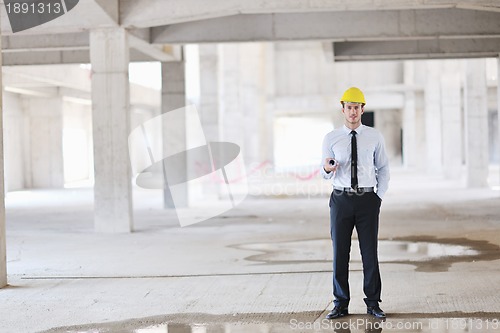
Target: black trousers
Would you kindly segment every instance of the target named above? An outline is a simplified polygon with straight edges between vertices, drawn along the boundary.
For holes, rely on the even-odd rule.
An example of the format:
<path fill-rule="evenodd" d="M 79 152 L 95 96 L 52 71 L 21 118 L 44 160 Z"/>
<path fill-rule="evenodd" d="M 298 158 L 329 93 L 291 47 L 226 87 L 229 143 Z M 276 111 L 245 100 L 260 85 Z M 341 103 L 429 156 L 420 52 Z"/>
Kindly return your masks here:
<path fill-rule="evenodd" d="M 348 278 L 352 232 L 354 227 L 357 231 L 363 267 L 364 283 L 363 289 L 365 296 L 364 300 L 367 306 L 376 306 L 380 302 L 381 288 L 381 280 L 380 276 L 377 250 L 379 219 L 381 201 L 375 192 L 367 192 L 360 194 L 334 190 L 330 198 L 330 225 L 333 250 L 333 285 L 334 305 L 347 307 L 350 300 L 350 294 Z"/>

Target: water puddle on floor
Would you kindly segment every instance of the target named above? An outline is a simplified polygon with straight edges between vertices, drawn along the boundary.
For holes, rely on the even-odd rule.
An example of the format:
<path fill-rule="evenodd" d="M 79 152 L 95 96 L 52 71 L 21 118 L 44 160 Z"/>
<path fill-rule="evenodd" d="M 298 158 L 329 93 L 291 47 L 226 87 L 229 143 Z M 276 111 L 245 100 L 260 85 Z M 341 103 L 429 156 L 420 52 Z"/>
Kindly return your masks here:
<path fill-rule="evenodd" d="M 500 259 L 500 247 L 484 241 L 473 241 L 466 239 L 436 239 L 432 237 L 417 237 L 412 239 L 387 239 L 379 240 L 379 262 L 384 263 L 400 263 L 414 265 L 418 271 L 445 271 L 455 262 L 469 262 L 479 260 L 493 260 Z M 331 239 L 313 239 L 311 240 L 303 240 L 283 242 L 244 244 L 232 246 L 242 250 L 252 250 L 260 253 L 244 258 L 249 261 L 275 265 L 280 264 L 330 263 L 332 259 Z M 361 258 L 358 241 L 353 238 L 351 252 L 351 263 L 361 263 Z"/>
<path fill-rule="evenodd" d="M 359 318 L 357 319 L 338 321 L 317 321 L 313 323 L 301 322 L 297 322 L 293 321 L 288 324 L 275 324 L 271 325 L 261 324 L 247 324 L 233 325 L 229 324 L 223 325 L 195 325 L 167 324 L 138 329 L 132 332 L 137 333 L 245 333 L 268 333 L 313 332 L 329 332 L 346 333 L 369 332 L 415 332 L 426 333 L 437 332 L 441 333 L 450 332 L 456 333 L 461 332 L 498 332 L 500 329 L 500 325 L 498 321 L 489 321 L 481 319 L 459 318 L 426 319 L 412 320 L 388 320 L 384 322 L 365 318 Z"/>
<path fill-rule="evenodd" d="M 300 317 L 294 318 L 291 313 L 285 322 L 281 321 L 268 323 L 248 322 L 248 316 L 243 322 L 223 321 L 224 315 L 219 316 L 217 321 L 210 323 L 196 323 L 174 322 L 141 325 L 141 321 L 132 321 L 104 324 L 98 328 L 87 328 L 81 327 L 77 329 L 68 328 L 46 331 L 54 333 L 60 332 L 73 333 L 111 333 L 115 332 L 144 333 L 258 333 L 323 332 L 351 333 L 366 332 L 405 332 L 410 333 L 414 332 L 427 333 L 435 332 L 444 333 L 475 332 L 500 332 L 500 320 L 490 316 L 481 318 L 475 317 L 457 317 L 443 318 L 427 317 L 408 318 L 398 317 L 381 320 L 365 315 L 354 315 L 337 320 L 317 319 Z M 279 313 L 280 320 L 284 319 Z"/>
<path fill-rule="evenodd" d="M 446 313 L 432 314 L 410 313 L 389 314 L 387 320 L 382 321 L 364 314 L 353 314 L 339 320 L 325 320 L 327 310 L 295 313 L 273 313 L 221 314 L 221 315 L 184 313 L 132 319 L 125 321 L 55 328 L 45 333 L 112 333 L 117 332 L 124 333 L 253 333 L 328 332 L 347 333 L 370 332 L 417 332 L 424 333 L 437 332 L 441 333 L 478 332 L 500 332 L 500 313 Z M 379 257 L 382 264 L 401 263 L 414 265 L 416 270 L 433 272 L 447 270 L 453 263 L 500 259 L 500 248 L 496 245 L 483 241 L 474 241 L 466 239 L 439 239 L 432 237 L 423 236 L 419 237 L 379 240 Z M 250 263 L 270 265 L 304 263 L 331 263 L 331 242 L 328 238 L 282 242 L 241 244 L 230 247 L 256 253 L 245 258 Z M 361 267 L 357 242 L 353 240 L 351 261 Z"/>
<path fill-rule="evenodd" d="M 424 319 L 414 320 L 392 320 L 382 321 L 363 318 L 339 321 L 334 321 L 322 320 L 314 322 L 299 322 L 293 321 L 287 324 L 276 324 L 272 325 L 260 324 L 232 325 L 188 325 L 170 324 L 155 326 L 147 328 L 134 330 L 134 333 L 205 333 L 209 332 L 214 333 L 259 333 L 320 332 L 356 333 L 359 332 L 416 332 L 424 333 L 429 332 L 451 333 L 466 332 L 498 332 L 500 328 L 499 320 L 489 321 L 481 319 L 461 318 Z"/>

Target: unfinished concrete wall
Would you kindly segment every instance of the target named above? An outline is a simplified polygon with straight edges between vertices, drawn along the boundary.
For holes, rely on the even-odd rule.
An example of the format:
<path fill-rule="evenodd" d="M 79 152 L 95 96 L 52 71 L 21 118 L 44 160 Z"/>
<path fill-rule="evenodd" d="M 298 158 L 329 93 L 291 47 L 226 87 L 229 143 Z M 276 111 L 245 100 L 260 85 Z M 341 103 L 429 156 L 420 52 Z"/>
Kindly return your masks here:
<path fill-rule="evenodd" d="M 320 114 L 326 115 L 330 114 L 336 126 L 343 122 L 338 100 L 339 90 L 336 80 L 337 70 L 336 65 L 326 59 L 320 42 L 284 42 L 273 44 L 274 58 L 273 99 L 274 115 L 279 116 L 311 115 L 316 116 Z"/>
<path fill-rule="evenodd" d="M 298 96 L 307 95 L 311 96 L 318 95 L 329 95 L 336 86 L 336 65 L 326 60 L 321 44 L 318 42 L 284 42 L 275 44 L 276 96 L 285 96 L 289 95 Z"/>
<path fill-rule="evenodd" d="M 24 170 L 25 166 L 24 159 L 25 140 L 24 131 L 25 116 L 21 104 L 21 98 L 19 94 L 5 92 L 3 96 L 3 111 L 4 129 L 3 136 L 4 147 L 5 187 L 6 192 L 10 191 L 23 189 L 25 186 L 25 174 Z"/>
<path fill-rule="evenodd" d="M 30 188 L 60 188 L 64 186 L 63 160 L 62 139 L 62 99 L 59 97 L 49 98 L 23 97 L 22 105 L 25 110 L 26 120 L 24 130 L 25 140 L 25 151 L 24 162 L 28 164 L 25 170 L 25 187 Z"/>
<path fill-rule="evenodd" d="M 381 132 L 384 137 L 386 146 L 386 151 L 391 163 L 397 164 L 401 164 L 401 144 L 402 114 L 402 110 L 375 110 L 375 127 Z"/>
<path fill-rule="evenodd" d="M 335 128 L 343 125 L 344 118 L 341 112 L 340 98 L 345 90 L 351 86 L 357 86 L 364 91 L 367 102 L 367 111 L 376 111 L 375 127 L 382 131 L 386 139 L 387 149 L 394 163 L 401 163 L 401 146 L 402 110 L 405 105 L 404 92 L 395 90 L 394 86 L 404 83 L 404 68 L 402 62 L 345 62 L 335 63 L 327 59 L 321 42 L 284 42 L 274 44 L 274 62 L 275 72 L 273 113 L 277 117 L 307 116 L 318 119 L 325 119 L 329 116 Z"/>
<path fill-rule="evenodd" d="M 73 182 L 79 180 L 91 180 L 93 167 L 92 152 L 91 117 L 90 106 L 76 103 L 64 102 L 61 97 L 45 98 L 39 98 L 7 92 L 4 97 L 5 103 L 4 113 L 5 129 L 4 135 L 5 163 L 5 178 L 6 192 L 26 188 L 62 188 L 66 182 Z"/>
<path fill-rule="evenodd" d="M 6 130 L 4 134 L 5 150 L 6 190 L 10 191 L 26 188 L 60 188 L 64 186 L 63 147 L 62 133 L 63 129 L 62 115 L 63 103 L 61 97 L 42 98 L 6 92 L 5 97 L 5 114 L 4 118 Z"/>
<path fill-rule="evenodd" d="M 93 159 L 92 120 L 92 113 L 91 106 L 79 103 L 67 102 L 63 102 L 63 149 L 64 171 L 64 182 L 67 184 L 84 181 L 93 181 Z"/>
<path fill-rule="evenodd" d="M 424 61 L 405 61 L 405 105 L 406 118 L 403 126 L 404 140 L 403 145 L 405 165 L 420 171 L 424 171 L 432 175 L 441 174 L 447 178 L 452 179 L 460 178 L 462 174 L 463 158 L 463 109 L 461 91 L 462 87 L 463 63 L 459 60 L 428 60 Z"/>
<path fill-rule="evenodd" d="M 225 141 L 233 142 L 241 146 L 246 164 L 264 161 L 267 155 L 266 151 L 261 149 L 262 144 L 266 144 L 261 125 L 266 109 L 266 89 L 267 85 L 265 71 L 265 53 L 266 49 L 264 43 L 249 43 L 245 44 L 228 44 L 220 45 L 219 52 L 219 103 L 221 110 L 220 116 L 221 128 L 220 137 Z"/>

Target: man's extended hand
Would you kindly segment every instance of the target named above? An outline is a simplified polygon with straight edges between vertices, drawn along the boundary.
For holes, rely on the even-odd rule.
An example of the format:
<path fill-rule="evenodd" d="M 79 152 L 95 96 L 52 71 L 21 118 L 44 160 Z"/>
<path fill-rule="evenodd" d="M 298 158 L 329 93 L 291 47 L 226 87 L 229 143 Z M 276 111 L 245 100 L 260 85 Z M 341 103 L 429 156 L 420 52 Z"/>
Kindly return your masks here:
<path fill-rule="evenodd" d="M 331 158 L 326 158 L 325 161 L 324 166 L 323 166 L 325 171 L 328 173 L 333 172 L 331 171 L 335 172 L 336 171 L 338 167 L 338 163 L 335 159 Z M 335 163 L 333 165 L 329 162 L 332 161 Z"/>

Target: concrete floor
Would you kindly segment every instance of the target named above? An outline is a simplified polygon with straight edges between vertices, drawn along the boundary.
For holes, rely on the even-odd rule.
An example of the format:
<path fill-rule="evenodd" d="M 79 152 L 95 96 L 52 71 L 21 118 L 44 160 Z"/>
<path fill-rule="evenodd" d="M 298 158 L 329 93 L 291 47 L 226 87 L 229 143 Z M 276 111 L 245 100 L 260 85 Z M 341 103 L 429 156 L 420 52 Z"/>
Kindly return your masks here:
<path fill-rule="evenodd" d="M 160 209 L 161 198 L 151 192 L 135 190 L 135 233 L 129 234 L 94 234 L 92 220 L 92 191 L 88 189 L 42 190 L 14 192 L 7 194 L 7 236 L 9 287 L 0 290 L 1 332 L 139 332 L 144 333 L 171 332 L 372 332 L 389 331 L 420 332 L 466 332 L 500 331 L 500 195 L 497 178 L 490 180 L 494 189 L 464 190 L 460 182 L 446 181 L 394 170 L 390 190 L 383 201 L 380 232 L 380 252 L 383 287 L 382 307 L 390 316 L 384 323 L 365 316 L 362 289 L 362 277 L 357 249 L 353 250 L 351 270 L 351 316 L 335 322 L 322 320 L 332 306 L 328 208 L 328 195 L 272 198 L 250 197 L 235 209 L 208 221 L 181 229 L 172 218 L 173 212 Z"/>

